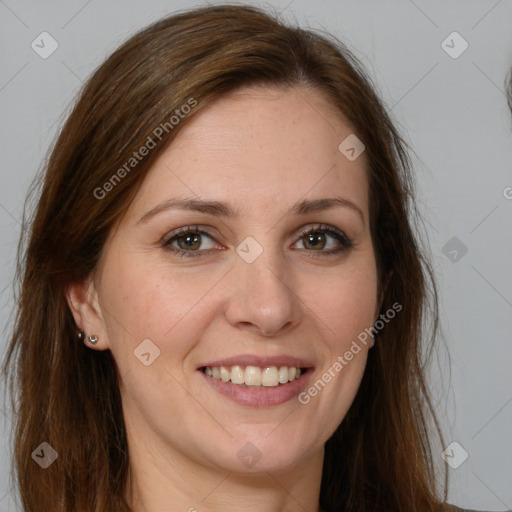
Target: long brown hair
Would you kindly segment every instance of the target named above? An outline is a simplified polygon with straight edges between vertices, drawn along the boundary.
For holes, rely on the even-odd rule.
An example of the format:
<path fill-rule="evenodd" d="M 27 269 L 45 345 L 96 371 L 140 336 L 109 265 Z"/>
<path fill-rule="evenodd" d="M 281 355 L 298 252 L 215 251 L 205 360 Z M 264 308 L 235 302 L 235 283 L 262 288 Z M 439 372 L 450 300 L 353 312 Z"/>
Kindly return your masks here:
<path fill-rule="evenodd" d="M 443 500 L 439 500 L 431 449 L 432 430 L 442 438 L 426 385 L 425 366 L 434 342 L 437 325 L 437 296 L 431 270 L 415 234 L 413 180 L 407 148 L 359 61 L 336 38 L 289 26 L 276 17 L 253 7 L 224 5 L 197 9 L 169 16 L 134 35 L 107 59 L 85 84 L 32 192 L 38 194 L 36 208 L 26 223 L 26 235 L 19 248 L 17 312 L 3 370 L 10 385 L 14 422 L 14 464 L 24 511 L 81 512 L 130 511 L 123 497 L 130 465 L 115 363 L 109 351 L 91 351 L 76 337 L 76 327 L 64 294 L 70 283 L 82 281 L 94 270 L 108 234 L 135 195 L 151 164 L 195 114 L 215 99 L 244 86 L 257 84 L 281 87 L 308 86 L 323 93 L 334 110 L 343 114 L 366 147 L 370 201 L 370 224 L 377 262 L 383 313 L 398 302 L 404 309 L 376 336 L 377 344 L 369 353 L 366 370 L 357 396 L 344 420 L 326 444 L 320 501 L 326 512 L 435 511 L 446 498 L 447 475 L 445 471 Z M 57 460 L 45 470 L 35 463 L 30 454 L 45 441 L 59 454 Z M 148 136 L 157 144 L 147 155 L 126 167 L 135 152 L 148 143 Z M 174 125 L 169 119 L 193 99 L 194 107 Z M 160 137 L 154 131 L 163 126 Z"/>

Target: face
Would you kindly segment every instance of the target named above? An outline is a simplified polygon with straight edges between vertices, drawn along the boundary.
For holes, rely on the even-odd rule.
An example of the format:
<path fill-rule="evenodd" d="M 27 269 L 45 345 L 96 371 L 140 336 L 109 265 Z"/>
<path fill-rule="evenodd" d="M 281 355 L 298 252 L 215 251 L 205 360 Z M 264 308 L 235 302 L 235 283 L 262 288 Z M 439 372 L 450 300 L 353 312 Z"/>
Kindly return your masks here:
<path fill-rule="evenodd" d="M 110 349 L 118 367 L 124 413 L 130 442 L 174 459 L 240 472 L 292 469 L 307 460 L 321 460 L 324 444 L 343 419 L 354 399 L 363 374 L 370 344 L 357 341 L 359 335 L 377 320 L 377 274 L 369 223 L 368 187 L 365 153 L 351 161 L 337 148 L 353 131 L 318 92 L 307 89 L 250 88 L 239 91 L 210 104 L 187 125 L 149 171 L 128 211 L 107 241 L 92 284 L 98 307 L 98 323 L 91 327 L 101 340 L 95 349 Z"/>

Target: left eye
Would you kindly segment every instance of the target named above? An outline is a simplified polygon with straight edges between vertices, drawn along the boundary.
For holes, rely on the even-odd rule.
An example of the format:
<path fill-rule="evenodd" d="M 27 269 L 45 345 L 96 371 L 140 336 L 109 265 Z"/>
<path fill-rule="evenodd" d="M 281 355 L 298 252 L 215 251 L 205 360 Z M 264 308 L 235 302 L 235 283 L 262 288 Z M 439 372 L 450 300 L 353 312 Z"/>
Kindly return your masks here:
<path fill-rule="evenodd" d="M 303 247 L 304 245 L 304 240 L 309 247 L 304 247 L 307 250 L 311 250 L 314 252 L 320 252 L 324 254 L 331 254 L 340 252 L 351 248 L 353 244 L 344 233 L 341 232 L 328 227 L 320 227 L 318 228 L 308 229 L 302 232 L 299 241 L 302 241 Z M 329 245 L 328 240 L 329 238 L 335 242 L 326 247 Z M 322 247 L 318 247 L 319 244 Z M 318 246 L 315 249 L 314 246 Z"/>

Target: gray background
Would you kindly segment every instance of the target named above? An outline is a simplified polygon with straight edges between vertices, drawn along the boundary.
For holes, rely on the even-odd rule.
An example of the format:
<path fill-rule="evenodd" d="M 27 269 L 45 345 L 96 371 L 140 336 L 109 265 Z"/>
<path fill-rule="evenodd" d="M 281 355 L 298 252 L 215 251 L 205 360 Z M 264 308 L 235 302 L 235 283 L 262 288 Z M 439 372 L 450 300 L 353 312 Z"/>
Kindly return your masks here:
<path fill-rule="evenodd" d="M 512 271 L 510 266 L 512 242 L 510 223 L 512 212 L 512 118 L 505 102 L 504 79 L 512 63 L 512 4 L 510 0 L 420 0 L 368 1 L 346 0 L 275 0 L 253 4 L 273 7 L 301 25 L 326 30 L 340 37 L 367 66 L 401 131 L 414 150 L 413 161 L 417 172 L 420 210 L 424 216 L 438 283 L 444 336 L 432 372 L 432 388 L 448 446 L 453 440 L 461 446 L 448 450 L 450 461 L 460 464 L 464 448 L 470 456 L 450 473 L 450 501 L 464 507 L 489 510 L 512 509 Z M 0 342 L 4 353 L 13 308 L 12 279 L 24 197 L 78 89 L 96 66 L 134 31 L 175 10 L 197 6 L 199 2 L 169 0 L 133 1 L 56 1 L 0 0 L 1 67 L 0 76 L 1 139 L 0 237 L 0 322 L 5 327 Z M 9 416 L 4 413 L 0 427 L 0 511 L 17 511 L 9 478 Z M 50 58 L 42 59 L 30 45 L 45 30 L 60 44 Z M 458 58 L 451 58 L 441 45 L 454 30 L 470 45 Z M 453 52 L 462 48 L 460 41 L 448 39 Z M 434 455 L 438 464 L 444 464 L 440 446 Z"/>

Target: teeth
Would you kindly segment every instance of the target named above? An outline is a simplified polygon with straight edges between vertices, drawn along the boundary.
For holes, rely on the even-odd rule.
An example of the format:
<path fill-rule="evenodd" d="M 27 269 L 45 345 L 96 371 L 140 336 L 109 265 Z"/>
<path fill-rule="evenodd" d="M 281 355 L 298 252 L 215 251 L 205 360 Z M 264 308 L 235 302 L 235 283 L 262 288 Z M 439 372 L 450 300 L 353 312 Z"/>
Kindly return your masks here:
<path fill-rule="evenodd" d="M 264 369 L 261 376 L 261 385 L 267 387 L 274 387 L 278 385 L 279 379 L 279 373 L 277 368 L 275 366 L 269 367 Z"/>
<path fill-rule="evenodd" d="M 230 379 L 230 372 L 223 366 L 221 367 L 220 368 L 220 373 L 221 379 L 225 382 L 229 381 Z"/>
<path fill-rule="evenodd" d="M 231 383 L 240 385 L 244 384 L 250 387 L 276 387 L 280 384 L 285 384 L 298 378 L 301 374 L 300 368 L 283 366 L 278 368 L 274 366 L 262 368 L 254 366 L 246 366 L 245 368 L 234 364 L 231 368 L 223 366 L 219 367 L 206 367 L 204 371 L 206 375 L 210 376 L 218 380 L 222 379 L 225 382 L 231 381 Z"/>
<path fill-rule="evenodd" d="M 261 386 L 262 382 L 262 373 L 260 367 L 251 366 L 247 366 L 245 370 L 245 384 L 249 386 Z"/>
<path fill-rule="evenodd" d="M 245 372 L 240 366 L 236 365 L 232 367 L 231 372 L 230 379 L 232 383 L 237 384 L 244 384 L 245 378 Z"/>

